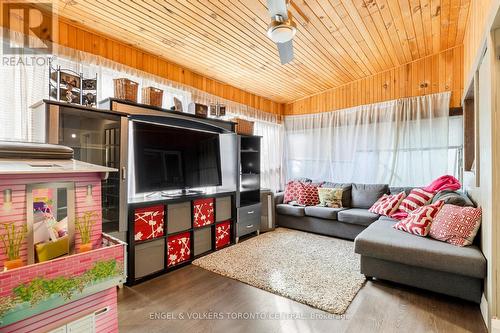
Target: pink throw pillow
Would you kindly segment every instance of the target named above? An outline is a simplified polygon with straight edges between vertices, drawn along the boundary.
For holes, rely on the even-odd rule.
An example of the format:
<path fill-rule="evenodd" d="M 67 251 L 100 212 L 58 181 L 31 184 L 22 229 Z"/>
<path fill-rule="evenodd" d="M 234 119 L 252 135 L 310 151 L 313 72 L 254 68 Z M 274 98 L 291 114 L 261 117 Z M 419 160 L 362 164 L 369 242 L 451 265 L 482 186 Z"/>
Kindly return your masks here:
<path fill-rule="evenodd" d="M 414 188 L 416 189 L 412 189 L 408 196 L 404 199 L 399 208 L 399 210 L 409 213 L 414 210 L 429 203 L 435 194 L 431 193 L 419 188 Z"/>
<path fill-rule="evenodd" d="M 306 206 L 315 206 L 319 204 L 320 202 L 318 192 L 318 187 L 321 187 L 321 184 L 306 183 L 301 183 L 300 186 L 299 194 L 298 199 L 297 201 L 299 205 Z"/>
<path fill-rule="evenodd" d="M 435 219 L 430 230 L 430 237 L 439 240 L 444 241 L 457 246 L 467 246 L 472 244 L 477 233 L 481 223 L 482 209 L 480 208 L 455 206 L 455 205 L 445 204 Z"/>
<path fill-rule="evenodd" d="M 385 194 L 376 202 L 372 206 L 369 211 L 373 213 L 385 216 L 391 216 L 398 208 L 403 200 L 406 196 L 405 192 L 402 192 L 396 195 L 389 195 Z"/>
<path fill-rule="evenodd" d="M 414 188 L 416 189 L 412 189 L 408 196 L 402 201 L 398 209 L 394 212 L 392 217 L 397 218 L 397 217 L 401 218 L 401 217 L 405 218 L 410 212 L 422 206 L 426 205 L 430 202 L 434 195 L 434 193 L 429 192 L 419 188 Z"/>
<path fill-rule="evenodd" d="M 433 204 L 421 207 L 416 209 L 408 214 L 408 217 L 393 225 L 393 228 L 407 232 L 413 234 L 426 237 L 429 233 L 433 220 L 442 208 L 444 202 L 440 200 Z"/>
<path fill-rule="evenodd" d="M 286 204 L 290 202 L 297 201 L 299 196 L 299 194 L 301 187 L 301 183 L 298 181 L 291 181 L 287 183 L 285 190 L 284 196 L 283 203 Z"/>

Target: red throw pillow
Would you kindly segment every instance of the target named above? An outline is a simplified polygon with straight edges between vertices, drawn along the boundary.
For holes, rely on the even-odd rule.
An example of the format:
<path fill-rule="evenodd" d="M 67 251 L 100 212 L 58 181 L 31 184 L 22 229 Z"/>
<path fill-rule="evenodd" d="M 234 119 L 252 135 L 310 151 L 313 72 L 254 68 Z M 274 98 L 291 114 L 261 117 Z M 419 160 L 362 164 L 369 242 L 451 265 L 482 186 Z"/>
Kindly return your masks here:
<path fill-rule="evenodd" d="M 435 219 L 430 230 L 430 237 L 439 240 L 444 241 L 457 246 L 467 246 L 472 244 L 480 226 L 481 222 L 482 210 L 481 208 L 468 207 L 462 207 L 449 204 L 445 204 Z"/>
<path fill-rule="evenodd" d="M 408 217 L 393 225 L 393 228 L 424 237 L 428 235 L 434 218 L 438 213 L 443 205 L 443 201 L 438 201 L 431 205 L 423 206 L 409 213 Z"/>
<path fill-rule="evenodd" d="M 319 204 L 320 202 L 318 192 L 318 187 L 322 186 L 319 184 L 307 184 L 301 183 L 300 185 L 300 189 L 298 199 L 297 201 L 299 205 L 306 206 L 315 206 Z"/>
<path fill-rule="evenodd" d="M 299 194 L 301 187 L 301 183 L 298 181 L 291 181 L 287 183 L 285 190 L 284 196 L 283 203 L 286 204 L 290 202 L 297 201 L 299 196 Z"/>
<path fill-rule="evenodd" d="M 402 201 L 396 213 L 403 212 L 408 214 L 412 211 L 422 206 L 426 205 L 430 202 L 434 195 L 433 193 L 424 190 L 419 188 L 414 188 L 416 189 L 412 189 L 408 196 Z"/>
<path fill-rule="evenodd" d="M 384 194 L 369 210 L 370 212 L 381 215 L 386 216 L 391 216 L 398 208 L 406 195 L 404 191 L 396 195 L 390 195 Z"/>

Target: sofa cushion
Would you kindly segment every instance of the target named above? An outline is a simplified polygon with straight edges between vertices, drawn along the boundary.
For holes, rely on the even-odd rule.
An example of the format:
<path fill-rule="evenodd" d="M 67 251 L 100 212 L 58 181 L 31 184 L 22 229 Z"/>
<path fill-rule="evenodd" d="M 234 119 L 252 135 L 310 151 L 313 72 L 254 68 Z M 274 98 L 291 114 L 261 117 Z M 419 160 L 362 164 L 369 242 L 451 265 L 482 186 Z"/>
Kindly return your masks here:
<path fill-rule="evenodd" d="M 447 242 L 454 245 L 461 246 L 467 246 L 472 244 L 481 224 L 482 211 L 481 207 L 477 208 L 471 207 L 463 207 L 447 204 L 440 211 L 435 218 L 430 229 L 430 236 L 435 239 Z"/>
<path fill-rule="evenodd" d="M 484 278 L 486 274 L 486 260 L 478 247 L 474 246 L 463 247 L 459 247 L 429 238 L 420 237 L 392 228 L 393 222 L 387 219 L 380 219 L 369 226 L 356 237 L 355 242 L 355 252 L 362 255 L 389 261 L 397 262 L 408 265 L 441 271 L 477 278 Z"/>
<path fill-rule="evenodd" d="M 345 209 L 346 208 L 334 208 L 315 206 L 311 206 L 309 207 L 305 207 L 305 215 L 313 217 L 317 217 L 319 218 L 333 220 L 337 220 L 338 212 L 339 212 Z"/>
<path fill-rule="evenodd" d="M 320 187 L 317 189 L 320 202 L 319 205 L 323 207 L 337 208 L 341 208 L 343 207 L 342 202 L 342 196 L 343 192 L 341 188 L 328 188 Z"/>
<path fill-rule="evenodd" d="M 425 206 L 420 207 L 409 213 L 408 217 L 400 221 L 392 227 L 396 229 L 404 231 L 413 234 L 424 237 L 428 235 L 434 218 L 438 213 L 443 205 L 443 201 L 437 201 L 439 202 Z"/>
<path fill-rule="evenodd" d="M 379 215 L 370 212 L 366 209 L 354 208 L 343 210 L 338 212 L 338 220 L 342 222 L 367 226 L 379 219 Z"/>
<path fill-rule="evenodd" d="M 468 207 L 474 207 L 474 204 L 469 197 L 465 193 L 461 192 L 445 190 L 445 191 L 438 192 L 432 199 L 432 203 L 436 202 L 436 201 L 440 200 L 444 201 L 444 204 L 449 204 L 457 206 Z"/>
<path fill-rule="evenodd" d="M 290 202 L 292 202 L 297 201 L 301 187 L 301 182 L 297 181 L 291 181 L 286 184 L 286 185 L 284 193 L 283 203 L 286 204 Z"/>
<path fill-rule="evenodd" d="M 397 194 L 404 191 L 407 196 L 411 191 L 414 188 L 412 187 L 390 187 L 390 194 Z"/>
<path fill-rule="evenodd" d="M 317 205 L 321 202 L 320 201 L 318 193 L 318 189 L 321 185 L 322 184 L 308 183 L 300 183 L 300 187 L 299 194 L 297 200 L 298 204 L 302 205 L 303 206 L 313 206 Z"/>
<path fill-rule="evenodd" d="M 386 216 L 380 216 L 379 220 L 377 221 L 384 221 L 389 222 L 393 224 L 397 223 L 400 221 L 393 218 Z"/>
<path fill-rule="evenodd" d="M 391 216 L 398 208 L 400 204 L 406 196 L 405 192 L 400 192 L 399 194 L 395 194 L 391 195 L 385 194 L 369 209 L 370 212 L 381 215 L 387 216 Z"/>
<path fill-rule="evenodd" d="M 342 206 L 345 207 L 351 207 L 351 206 L 352 184 L 348 183 L 342 183 L 327 182 L 323 183 L 322 187 L 331 188 L 341 188 L 343 192 L 342 195 Z"/>
<path fill-rule="evenodd" d="M 305 207 L 299 206 L 295 206 L 287 204 L 279 204 L 277 205 L 276 206 L 276 213 L 285 215 L 298 216 L 300 217 L 305 216 Z"/>
<path fill-rule="evenodd" d="M 410 194 L 403 200 L 399 207 L 399 210 L 408 214 L 412 211 L 422 206 L 424 206 L 431 202 L 432 197 L 433 198 L 434 194 L 419 188 L 414 188 L 416 189 L 411 190 Z"/>
<path fill-rule="evenodd" d="M 363 208 L 368 209 L 381 197 L 385 194 L 389 194 L 389 186 L 386 184 L 352 184 L 351 205 L 350 207 L 357 208 Z"/>

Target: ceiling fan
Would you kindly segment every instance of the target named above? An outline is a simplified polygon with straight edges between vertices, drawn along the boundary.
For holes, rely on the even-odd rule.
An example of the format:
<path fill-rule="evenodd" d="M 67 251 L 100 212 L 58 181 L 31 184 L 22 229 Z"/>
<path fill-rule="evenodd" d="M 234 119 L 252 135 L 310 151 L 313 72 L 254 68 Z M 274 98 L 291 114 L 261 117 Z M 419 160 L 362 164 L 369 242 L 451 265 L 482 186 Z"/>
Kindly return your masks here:
<path fill-rule="evenodd" d="M 296 33 L 296 25 L 292 18 L 291 14 L 288 10 L 289 0 L 267 0 L 269 14 L 271 18 L 271 22 L 268 27 L 267 34 L 272 41 L 276 43 L 278 50 L 281 64 L 286 64 L 293 60 L 294 56 L 293 51 L 293 38 Z"/>

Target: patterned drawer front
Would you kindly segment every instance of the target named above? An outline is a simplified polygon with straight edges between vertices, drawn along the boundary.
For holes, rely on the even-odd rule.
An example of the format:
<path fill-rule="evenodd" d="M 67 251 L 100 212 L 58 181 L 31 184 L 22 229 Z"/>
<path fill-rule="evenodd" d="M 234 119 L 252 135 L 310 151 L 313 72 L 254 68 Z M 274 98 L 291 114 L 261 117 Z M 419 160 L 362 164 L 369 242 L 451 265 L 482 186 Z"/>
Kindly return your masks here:
<path fill-rule="evenodd" d="M 220 222 L 228 220 L 232 218 L 232 216 L 231 197 L 224 197 L 220 198 L 216 198 L 216 222 Z"/>
<path fill-rule="evenodd" d="M 216 249 L 219 249 L 229 244 L 230 244 L 231 226 L 231 221 L 228 221 L 217 224 L 216 229 Z"/>
<path fill-rule="evenodd" d="M 164 227 L 163 223 L 164 219 L 164 206 L 162 205 L 148 207 L 136 209 L 134 213 L 134 241 L 141 241 L 160 237 L 164 235 Z"/>
<path fill-rule="evenodd" d="M 167 263 L 168 267 L 171 267 L 190 259 L 191 254 L 190 251 L 191 239 L 190 232 L 186 232 L 174 236 L 168 237 L 167 256 Z"/>
<path fill-rule="evenodd" d="M 207 199 L 201 199 L 193 201 L 193 212 L 194 216 L 193 219 L 194 223 L 194 227 L 200 227 L 214 223 L 214 198 L 209 198 Z"/>

